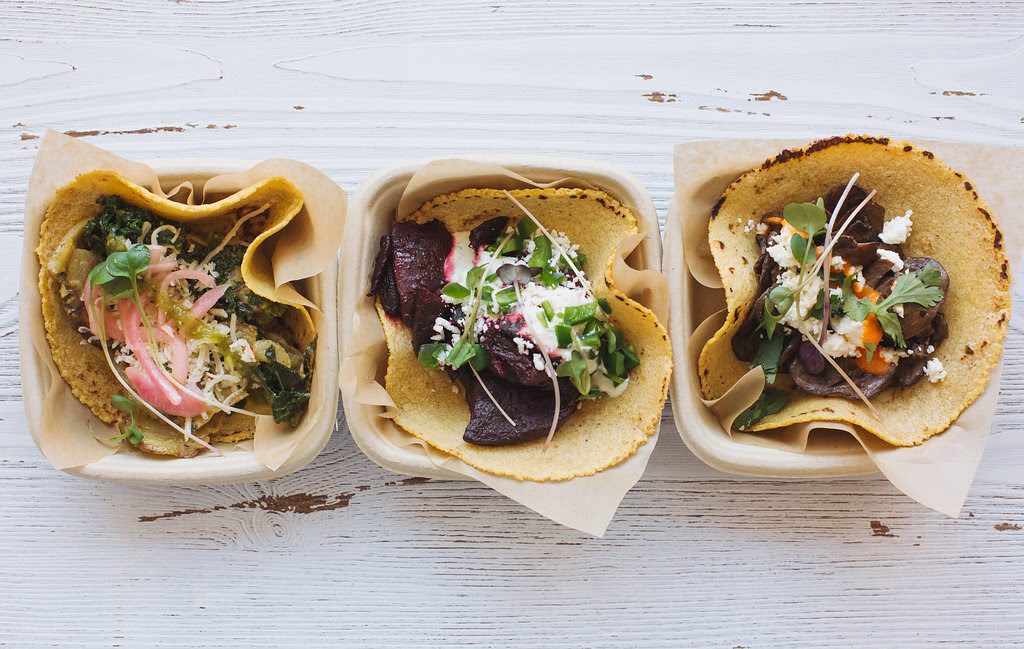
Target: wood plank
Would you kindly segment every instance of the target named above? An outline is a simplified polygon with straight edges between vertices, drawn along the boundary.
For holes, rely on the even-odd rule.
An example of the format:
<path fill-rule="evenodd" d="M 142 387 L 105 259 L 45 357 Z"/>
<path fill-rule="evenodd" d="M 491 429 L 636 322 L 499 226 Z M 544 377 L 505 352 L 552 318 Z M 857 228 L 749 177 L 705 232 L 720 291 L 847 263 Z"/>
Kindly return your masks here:
<path fill-rule="evenodd" d="M 24 190 L 39 136 L 50 126 L 130 157 L 295 157 L 322 168 L 351 192 L 371 171 L 401 159 L 487 151 L 591 157 L 620 165 L 647 185 L 662 216 L 672 193 L 671 144 L 688 139 L 746 136 L 809 136 L 851 131 L 1024 145 L 1024 6 L 1016 2 L 762 2 L 557 3 L 449 0 L 411 4 L 348 0 L 227 0 L 219 3 L 89 1 L 0 4 L 0 248 L 0 348 L 0 644 L 15 646 L 339 646 L 515 646 L 772 647 L 973 645 L 1019 647 L 1024 589 L 1016 578 L 1024 553 L 1024 342 L 1019 318 L 1012 320 L 999 405 L 989 448 L 961 519 L 953 521 L 909 501 L 879 477 L 822 481 L 777 481 L 728 476 L 703 465 L 684 448 L 668 412 L 646 477 L 627 497 L 604 540 L 558 527 L 477 484 L 403 479 L 380 469 L 359 453 L 341 420 L 329 448 L 302 472 L 275 481 L 208 488 L 129 487 L 83 481 L 52 471 L 29 440 L 20 403 L 15 292 Z"/>

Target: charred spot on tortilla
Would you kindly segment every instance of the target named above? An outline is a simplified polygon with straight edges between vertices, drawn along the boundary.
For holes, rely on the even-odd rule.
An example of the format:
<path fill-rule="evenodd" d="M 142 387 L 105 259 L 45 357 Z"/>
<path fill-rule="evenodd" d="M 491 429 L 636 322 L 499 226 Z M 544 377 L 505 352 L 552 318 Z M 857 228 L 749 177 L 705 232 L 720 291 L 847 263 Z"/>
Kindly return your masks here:
<path fill-rule="evenodd" d="M 709 399 L 723 395 L 749 368 L 761 366 L 772 389 L 737 419 L 748 430 L 764 430 L 801 422 L 838 420 L 858 425 L 895 445 L 915 445 L 944 430 L 983 390 L 992 366 L 997 362 L 1005 334 L 996 321 L 1010 309 L 1004 253 L 990 242 L 1003 236 L 976 193 L 964 193 L 962 175 L 950 170 L 932 155 L 908 156 L 913 147 L 883 138 L 847 136 L 816 142 L 800 153 L 788 152 L 733 181 L 717 205 L 717 217 L 709 223 L 711 251 L 723 280 L 729 314 L 723 327 L 705 345 L 698 360 L 702 394 Z M 982 363 L 968 366 L 946 348 L 981 339 Z M 728 273 L 736 258 L 754 254 L 752 273 Z"/>
<path fill-rule="evenodd" d="M 633 213 L 601 191 L 573 189 L 515 190 L 472 189 L 436 198 L 396 224 L 382 240 L 371 281 L 389 350 L 386 386 L 398 408 L 394 421 L 404 430 L 482 470 L 529 480 L 559 480 L 595 472 L 626 459 L 657 428 L 658 410 L 664 401 L 671 359 L 664 330 L 649 311 L 620 292 L 604 277 L 619 240 L 638 231 Z M 387 269 L 400 267 L 397 254 L 403 241 L 416 242 L 416 272 L 395 273 L 395 296 L 388 294 Z M 412 306 L 398 320 L 388 302 Z"/>
<path fill-rule="evenodd" d="M 213 205 L 188 206 L 160 198 L 109 171 L 86 173 L 56 193 L 44 217 L 37 251 L 41 266 L 39 282 L 46 332 L 53 360 L 75 396 L 102 421 L 116 424 L 121 432 L 115 439 L 148 453 L 191 458 L 204 450 L 220 453 L 211 443 L 241 441 L 253 437 L 256 415 L 271 415 L 278 424 L 296 425 L 305 412 L 310 396 L 316 333 L 306 308 L 276 299 L 264 243 L 291 220 L 303 204 L 299 190 L 282 178 L 268 179 Z"/>

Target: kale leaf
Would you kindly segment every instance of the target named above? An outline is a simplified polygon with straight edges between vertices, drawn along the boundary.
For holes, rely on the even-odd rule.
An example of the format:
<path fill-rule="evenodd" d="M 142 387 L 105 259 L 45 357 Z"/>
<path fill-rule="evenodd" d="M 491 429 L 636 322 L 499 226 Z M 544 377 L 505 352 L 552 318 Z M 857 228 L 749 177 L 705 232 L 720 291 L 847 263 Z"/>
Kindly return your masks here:
<path fill-rule="evenodd" d="M 97 203 L 103 207 L 102 211 L 88 222 L 83 230 L 79 245 L 104 257 L 114 252 L 124 251 L 142 237 L 145 223 L 150 223 L 149 232 L 168 222 L 144 209 L 129 204 L 115 194 L 97 198 Z M 163 232 L 158 237 L 158 242 L 166 246 L 173 235 L 169 232 Z"/>
<path fill-rule="evenodd" d="M 230 278 L 233 273 L 240 270 L 242 260 L 247 249 L 245 245 L 231 244 L 224 247 L 218 254 L 213 257 L 212 262 L 215 270 L 218 274 L 219 281 L 222 282 Z"/>
<path fill-rule="evenodd" d="M 277 361 L 274 347 L 269 347 L 266 353 L 267 360 L 259 363 L 255 370 L 258 375 L 274 417 L 275 422 L 296 425 L 306 409 L 310 396 L 311 373 L 307 369 L 305 379 L 297 372 Z"/>

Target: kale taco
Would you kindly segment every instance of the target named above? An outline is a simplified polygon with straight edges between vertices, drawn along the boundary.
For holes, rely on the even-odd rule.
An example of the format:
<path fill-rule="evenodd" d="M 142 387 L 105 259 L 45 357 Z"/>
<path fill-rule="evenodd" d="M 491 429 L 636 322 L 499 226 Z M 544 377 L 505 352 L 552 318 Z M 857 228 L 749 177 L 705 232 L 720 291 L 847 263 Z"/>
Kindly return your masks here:
<path fill-rule="evenodd" d="M 162 198 L 107 170 L 83 174 L 55 194 L 43 217 L 37 251 L 41 268 L 39 282 L 46 336 L 55 365 L 77 399 L 105 423 L 118 425 L 123 442 L 147 453 L 189 458 L 218 444 L 253 438 L 257 416 L 267 415 L 279 424 L 296 425 L 306 413 L 317 333 L 306 307 L 286 300 L 274 282 L 270 257 L 275 235 L 301 210 L 304 198 L 297 188 L 284 178 L 269 178 L 214 204 L 186 205 Z"/>
<path fill-rule="evenodd" d="M 755 404 L 739 415 L 733 426 L 747 430 L 763 430 L 812 421 L 839 421 L 859 426 L 894 445 L 913 446 L 945 430 L 982 392 L 1000 356 L 1010 317 L 1009 269 L 1000 229 L 970 181 L 943 165 L 931 152 L 881 138 L 846 136 L 816 142 L 804 150 L 786 151 L 734 181 L 714 208 L 708 230 L 710 248 L 725 289 L 728 311 L 722 328 L 706 343 L 697 362 L 702 394 L 707 400 L 720 397 L 751 368 L 760 367 L 768 384 Z"/>
<path fill-rule="evenodd" d="M 563 480 L 593 474 L 628 458 L 658 429 L 672 364 L 667 333 L 652 312 L 617 289 L 611 271 L 620 240 L 637 233 L 636 216 L 608 195 L 598 190 L 561 188 L 516 190 L 470 189 L 436 198 L 398 222 L 382 238 L 370 285 L 389 350 L 385 386 L 395 405 L 394 421 L 404 430 L 432 446 L 486 472 L 531 481 Z"/>

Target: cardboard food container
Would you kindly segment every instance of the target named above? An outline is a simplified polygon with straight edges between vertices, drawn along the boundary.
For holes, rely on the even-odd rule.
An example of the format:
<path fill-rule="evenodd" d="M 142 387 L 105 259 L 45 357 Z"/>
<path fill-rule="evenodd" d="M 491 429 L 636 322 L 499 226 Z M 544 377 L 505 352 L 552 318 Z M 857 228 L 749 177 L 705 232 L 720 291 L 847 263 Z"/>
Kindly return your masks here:
<path fill-rule="evenodd" d="M 712 209 L 730 183 L 746 171 L 784 151 L 805 148 L 814 138 L 804 140 L 752 139 L 696 142 L 677 145 L 675 153 L 675 196 L 666 219 L 664 265 L 670 288 L 670 327 L 676 363 L 670 394 L 678 432 L 689 449 L 707 464 L 722 471 L 753 476 L 795 478 L 850 476 L 881 471 L 900 491 L 927 506 L 955 517 L 959 513 L 982 456 L 997 401 L 1000 381 L 1000 364 L 993 368 L 986 389 L 946 431 L 912 447 L 894 447 L 865 431 L 845 424 L 830 428 L 830 422 L 799 425 L 757 433 L 727 432 L 700 396 L 696 362 L 708 334 L 720 328 L 724 315 L 717 322 L 708 318 L 725 308 L 724 291 L 694 277 L 694 267 L 702 276 L 711 274 L 714 268 L 708 243 L 708 220 Z M 1024 182 L 1024 149 L 923 140 L 910 140 L 917 153 L 936 158 L 971 180 L 990 208 L 1001 229 L 1013 277 L 1019 269 L 1021 246 L 1019 200 Z"/>
<path fill-rule="evenodd" d="M 374 361 L 363 377 L 343 359 L 341 388 L 345 415 L 351 435 L 363 452 L 381 467 L 403 475 L 461 480 L 478 480 L 558 522 L 592 533 L 601 535 L 625 492 L 639 479 L 658 437 L 654 433 L 631 457 L 592 476 L 557 482 L 524 482 L 479 471 L 424 444 L 392 424 L 387 435 L 378 430 L 390 400 L 382 384 L 387 364 L 385 350 L 383 361 Z M 379 359 L 384 340 L 367 334 L 381 330 L 378 318 L 372 311 L 373 298 L 367 297 L 371 272 L 381 236 L 388 232 L 408 186 L 416 173 L 437 160 L 418 160 L 385 168 L 361 183 L 353 200 L 344 239 L 350 244 L 341 258 L 341 280 L 338 287 L 340 311 L 345 315 L 338 329 L 350 355 L 367 354 Z M 602 190 L 632 209 L 648 227 L 628 258 L 630 268 L 623 272 L 656 276 L 657 288 L 650 291 L 654 305 L 642 298 L 638 300 L 652 308 L 664 323 L 667 310 L 667 298 L 660 270 L 661 244 L 659 227 L 653 203 L 647 191 L 630 175 L 609 165 L 582 160 L 511 156 L 487 157 L 463 156 L 445 163 L 489 166 L 489 171 L 511 172 L 540 185 L 568 178 Z M 465 184 L 453 189 L 449 183 L 426 187 L 411 198 L 407 195 L 402 206 L 414 209 L 436 196 L 469 187 L 520 187 L 510 178 L 496 174 L 481 182 Z M 615 484 L 594 501 L 602 501 L 574 512 L 570 503 L 582 494 L 588 480 Z M 358 332 L 362 349 L 354 349 L 353 332 Z"/>
<path fill-rule="evenodd" d="M 314 390 L 323 392 L 322 407 L 313 413 L 314 394 L 309 412 L 298 428 L 305 432 L 278 466 L 270 468 L 258 457 L 251 440 L 245 443 L 220 445 L 222 458 L 207 451 L 191 458 L 165 458 L 125 448 L 82 466 L 57 466 L 68 473 L 98 480 L 176 485 L 217 484 L 258 480 L 281 476 L 302 468 L 320 453 L 331 436 L 336 421 L 339 354 L 336 347 L 338 310 L 336 303 L 338 272 L 336 257 L 326 269 L 314 277 L 293 282 L 303 293 L 319 305 L 322 315 L 318 320 L 318 341 L 314 371 Z M 51 372 L 52 361 L 38 353 L 31 334 L 23 328 L 20 332 L 21 373 L 26 413 L 33 440 L 44 454 L 42 412 L 48 390 L 55 387 Z M 153 161 L 150 166 L 155 171 L 162 189 L 168 191 L 184 182 L 189 182 L 198 190 L 212 177 L 246 172 L 254 163 L 237 160 L 190 158 Z M 19 307 L 19 321 L 39 320 L 38 262 L 35 251 L 39 238 L 39 225 L 37 221 L 32 231 L 26 230 L 23 250 L 24 264 Z M 334 186 L 341 199 L 340 212 L 332 215 L 344 219 L 344 193 Z M 328 179 L 323 176 L 317 180 L 323 187 Z M 82 405 L 83 415 L 95 418 Z M 93 152 L 110 156 L 91 146 Z M 111 168 L 105 164 L 94 168 Z"/>

